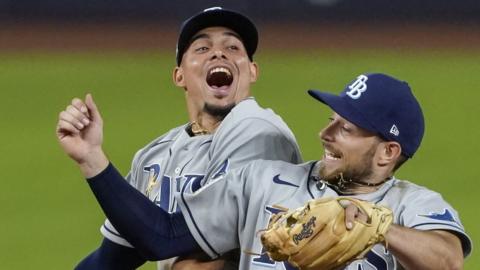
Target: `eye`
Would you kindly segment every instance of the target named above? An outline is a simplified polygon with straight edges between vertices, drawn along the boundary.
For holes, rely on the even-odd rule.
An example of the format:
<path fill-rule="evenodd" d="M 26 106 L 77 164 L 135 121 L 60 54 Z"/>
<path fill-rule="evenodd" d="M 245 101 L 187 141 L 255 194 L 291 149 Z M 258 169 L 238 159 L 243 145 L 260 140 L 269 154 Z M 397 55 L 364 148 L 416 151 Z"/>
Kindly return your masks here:
<path fill-rule="evenodd" d="M 231 45 L 227 47 L 229 50 L 238 51 L 239 49 L 240 48 L 236 45 Z"/>
<path fill-rule="evenodd" d="M 341 127 L 342 131 L 349 133 L 352 131 L 351 128 L 346 125 L 344 125 Z"/>
<path fill-rule="evenodd" d="M 195 50 L 195 52 L 203 52 L 208 51 L 208 47 L 204 46 L 200 46 L 199 48 L 198 46 Z"/>

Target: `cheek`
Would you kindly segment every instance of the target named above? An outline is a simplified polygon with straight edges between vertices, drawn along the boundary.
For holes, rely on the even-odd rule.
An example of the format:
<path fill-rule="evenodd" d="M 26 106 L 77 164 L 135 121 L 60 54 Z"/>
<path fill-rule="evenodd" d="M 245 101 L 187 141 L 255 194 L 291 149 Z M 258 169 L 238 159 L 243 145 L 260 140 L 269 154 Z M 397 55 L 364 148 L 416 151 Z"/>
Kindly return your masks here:
<path fill-rule="evenodd" d="M 190 63 L 184 67 L 184 73 L 183 73 L 187 87 L 187 88 L 191 89 L 192 88 L 198 88 L 201 84 L 201 82 L 205 80 L 204 76 L 203 75 L 202 70 L 199 66 L 201 65 L 195 65 L 195 63 Z"/>
<path fill-rule="evenodd" d="M 356 149 L 352 149 L 354 155 L 351 156 L 351 164 L 355 164 L 357 166 L 364 167 L 371 163 L 373 159 L 375 154 L 374 149 L 366 149 L 365 147 L 361 147 Z"/>
<path fill-rule="evenodd" d="M 236 61 L 236 64 L 240 72 L 241 76 L 240 80 L 244 80 L 246 79 L 250 80 L 250 61 L 247 59 L 243 58 Z"/>
<path fill-rule="evenodd" d="M 354 144 L 354 145 L 351 144 L 347 147 L 343 148 L 343 153 L 346 161 L 350 164 L 357 164 L 363 161 L 363 159 L 367 158 L 366 154 L 368 151 L 368 149 L 366 149 L 365 145 L 357 144 L 359 145 Z"/>
<path fill-rule="evenodd" d="M 191 65 L 191 68 L 198 68 L 196 67 L 200 66 L 200 61 L 197 59 L 192 59 L 189 64 L 190 67 Z"/>
<path fill-rule="evenodd" d="M 185 65 L 184 70 L 186 75 L 193 75 L 197 76 L 197 74 L 201 73 L 201 71 L 200 62 L 196 60 L 188 63 L 188 65 Z"/>
<path fill-rule="evenodd" d="M 182 63 L 183 68 L 185 71 L 190 73 L 199 72 L 201 71 L 201 68 L 202 58 L 195 56 L 188 54 L 190 55 L 185 55 L 183 60 Z"/>

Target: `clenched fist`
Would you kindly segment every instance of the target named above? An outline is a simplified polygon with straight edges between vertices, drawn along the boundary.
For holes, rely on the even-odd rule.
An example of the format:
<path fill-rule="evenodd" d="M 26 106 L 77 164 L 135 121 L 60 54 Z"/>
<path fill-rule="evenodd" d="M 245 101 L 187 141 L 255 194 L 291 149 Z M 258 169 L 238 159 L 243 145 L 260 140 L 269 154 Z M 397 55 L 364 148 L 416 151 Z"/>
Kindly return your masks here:
<path fill-rule="evenodd" d="M 108 166 L 109 162 L 102 149 L 103 137 L 103 121 L 91 94 L 87 94 L 84 101 L 78 98 L 74 98 L 71 103 L 59 115 L 56 131 L 57 138 L 62 148 L 69 157 L 76 161 L 85 177 L 89 178 L 95 176 Z"/>

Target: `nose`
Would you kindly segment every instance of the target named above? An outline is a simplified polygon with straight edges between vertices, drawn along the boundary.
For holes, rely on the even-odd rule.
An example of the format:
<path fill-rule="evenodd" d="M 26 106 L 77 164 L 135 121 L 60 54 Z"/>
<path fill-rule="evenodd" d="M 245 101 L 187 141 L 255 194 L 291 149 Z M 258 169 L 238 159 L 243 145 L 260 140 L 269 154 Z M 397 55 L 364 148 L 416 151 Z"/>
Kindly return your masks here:
<path fill-rule="evenodd" d="M 332 123 L 330 123 L 319 132 L 319 136 L 322 141 L 330 142 L 334 141 L 334 124 Z"/>
<path fill-rule="evenodd" d="M 219 49 L 215 49 L 214 51 L 213 49 L 213 54 L 211 58 L 211 60 L 216 59 L 225 59 L 227 58 L 224 52 L 222 51 L 224 50 Z"/>

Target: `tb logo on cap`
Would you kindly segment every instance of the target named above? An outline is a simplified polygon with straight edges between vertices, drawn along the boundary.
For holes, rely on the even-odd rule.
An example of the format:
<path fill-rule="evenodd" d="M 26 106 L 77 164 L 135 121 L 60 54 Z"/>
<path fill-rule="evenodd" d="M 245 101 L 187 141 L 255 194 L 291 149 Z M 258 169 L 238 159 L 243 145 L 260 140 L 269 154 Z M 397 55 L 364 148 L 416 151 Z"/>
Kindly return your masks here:
<path fill-rule="evenodd" d="M 364 75 L 359 75 L 356 80 L 357 81 L 353 82 L 350 86 L 347 87 L 351 90 L 345 93 L 353 99 L 357 99 L 360 98 L 361 94 L 367 90 L 367 86 L 366 82 L 368 79 L 368 77 Z"/>

